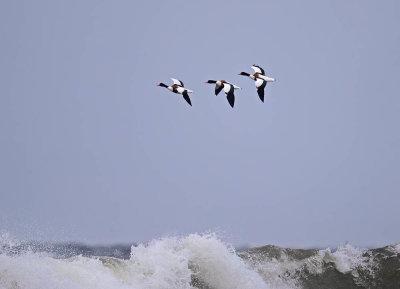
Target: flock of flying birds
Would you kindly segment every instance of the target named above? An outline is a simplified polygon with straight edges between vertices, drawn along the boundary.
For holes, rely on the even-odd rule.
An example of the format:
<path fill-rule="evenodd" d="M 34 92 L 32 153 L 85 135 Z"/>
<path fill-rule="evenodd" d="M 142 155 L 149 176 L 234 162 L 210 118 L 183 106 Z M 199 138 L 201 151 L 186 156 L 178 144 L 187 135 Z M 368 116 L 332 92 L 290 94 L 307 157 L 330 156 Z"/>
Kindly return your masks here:
<path fill-rule="evenodd" d="M 250 66 L 254 70 L 254 74 L 250 74 L 245 72 L 238 73 L 241 75 L 246 76 L 255 81 L 255 85 L 257 89 L 257 92 L 261 101 L 264 102 L 264 89 L 268 82 L 272 82 L 276 80 L 270 77 L 266 77 L 264 69 L 257 65 Z M 218 95 L 221 91 L 223 89 L 226 95 L 228 101 L 232 108 L 234 107 L 235 98 L 234 93 L 235 88 L 236 90 L 241 88 L 225 80 L 209 80 L 205 83 L 211 84 L 215 84 L 215 95 Z M 163 83 L 159 83 L 158 86 L 164 87 L 173 92 L 182 95 L 189 105 L 192 105 L 188 94 L 194 91 L 185 88 L 183 82 L 177 79 L 171 78 L 174 83 L 170 86 Z"/>

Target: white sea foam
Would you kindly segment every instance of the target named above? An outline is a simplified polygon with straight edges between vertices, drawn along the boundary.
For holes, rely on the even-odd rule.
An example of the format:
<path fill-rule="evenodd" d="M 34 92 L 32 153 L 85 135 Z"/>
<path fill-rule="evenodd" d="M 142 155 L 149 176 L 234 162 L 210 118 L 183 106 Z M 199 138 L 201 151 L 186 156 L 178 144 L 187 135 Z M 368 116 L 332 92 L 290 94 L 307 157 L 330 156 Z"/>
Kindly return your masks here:
<path fill-rule="evenodd" d="M 390 245 L 386 247 L 386 250 L 389 252 L 393 253 L 392 257 L 397 257 L 398 254 L 400 254 L 400 243 L 398 243 L 396 244 Z"/>
<path fill-rule="evenodd" d="M 211 288 L 220 289 L 239 289 L 268 288 L 263 279 L 239 258 L 232 247 L 224 243 L 214 235 L 203 235 L 193 234 L 182 238 L 165 238 L 153 241 L 146 245 L 132 247 L 131 258 L 127 260 L 111 258 L 90 258 L 79 256 L 67 259 L 56 259 L 44 254 L 28 252 L 12 255 L 0 252 L 0 289 L 84 289 L 100 288 L 109 289 L 169 289 L 192 289 L 192 274 L 195 274 L 196 278 Z"/>
<path fill-rule="evenodd" d="M 400 254 L 400 243 L 393 245 L 393 248 L 395 252 Z"/>
<path fill-rule="evenodd" d="M 54 258 L 54 256 L 46 253 L 35 253 L 26 249 L 20 250 L 22 244 L 3 233 L 0 237 L 0 289 L 139 289 L 194 289 L 197 284 L 213 289 L 300 289 L 303 281 L 313 276 L 319 275 L 332 266 L 338 271 L 344 274 L 351 273 L 356 284 L 363 285 L 366 281 L 365 276 L 374 277 L 376 265 L 369 251 L 356 248 L 350 245 L 341 246 L 334 251 L 327 249 L 307 253 L 303 258 L 293 255 L 294 251 L 278 248 L 254 251 L 249 254 L 241 253 L 242 258 L 238 256 L 232 246 L 223 242 L 213 234 L 204 235 L 192 234 L 185 237 L 172 237 L 157 239 L 145 245 L 133 246 L 129 260 L 106 257 L 89 257 L 77 256 L 66 259 Z M 389 249 L 398 252 L 400 245 L 394 245 Z"/>
<path fill-rule="evenodd" d="M 12 237 L 8 232 L 2 232 L 0 235 L 0 254 L 1 254 L 3 250 L 7 250 L 8 248 L 12 248 L 20 244 L 19 243 L 19 242 L 13 238 Z"/>
<path fill-rule="evenodd" d="M 290 260 L 285 254 L 282 254 L 279 259 L 275 258 L 265 259 L 261 260 L 257 258 L 251 259 L 249 261 L 253 268 L 266 281 L 271 289 L 295 289 L 301 287 L 297 284 L 297 280 L 292 276 L 288 276 L 288 273 L 294 273 L 301 267 L 303 263 L 299 261 Z"/>
<path fill-rule="evenodd" d="M 363 254 L 367 251 L 352 246 L 347 244 L 339 247 L 336 251 L 332 253 L 330 249 L 320 251 L 320 254 L 324 256 L 325 261 L 330 261 L 334 263 L 338 271 L 342 273 L 347 273 L 354 270 L 358 268 L 367 268 L 371 261 L 373 260 Z"/>
<path fill-rule="evenodd" d="M 358 272 L 362 271 L 373 278 L 377 265 L 367 251 L 349 245 L 345 245 L 337 248 L 336 252 L 329 249 L 320 250 L 315 254 L 307 258 L 299 259 L 295 259 L 290 256 L 285 249 L 280 249 L 280 253 L 279 257 L 268 257 L 261 255 L 259 256 L 253 255 L 246 258 L 254 270 L 260 274 L 268 283 L 272 288 L 301 288 L 301 284 L 300 279 L 306 279 L 312 275 L 317 275 L 322 274 L 329 266 L 326 264 L 333 264 L 338 271 L 345 274 L 351 272 L 356 283 L 362 285 L 364 281 Z"/>

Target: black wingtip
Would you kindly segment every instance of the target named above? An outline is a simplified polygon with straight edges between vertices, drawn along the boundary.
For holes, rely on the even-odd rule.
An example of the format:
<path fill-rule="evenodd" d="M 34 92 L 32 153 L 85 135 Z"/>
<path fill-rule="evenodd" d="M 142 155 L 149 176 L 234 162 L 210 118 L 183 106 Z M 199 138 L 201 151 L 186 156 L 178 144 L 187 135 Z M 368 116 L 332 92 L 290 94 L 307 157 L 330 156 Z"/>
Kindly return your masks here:
<path fill-rule="evenodd" d="M 227 99 L 229 103 L 232 108 L 234 107 L 235 99 L 234 95 L 228 94 L 227 97 Z"/>
<path fill-rule="evenodd" d="M 262 89 L 260 90 L 258 90 L 258 95 L 261 101 L 264 102 L 264 90 Z"/>
<path fill-rule="evenodd" d="M 192 104 L 187 92 L 186 91 L 182 94 L 183 96 L 183 97 L 190 106 L 192 106 Z"/>

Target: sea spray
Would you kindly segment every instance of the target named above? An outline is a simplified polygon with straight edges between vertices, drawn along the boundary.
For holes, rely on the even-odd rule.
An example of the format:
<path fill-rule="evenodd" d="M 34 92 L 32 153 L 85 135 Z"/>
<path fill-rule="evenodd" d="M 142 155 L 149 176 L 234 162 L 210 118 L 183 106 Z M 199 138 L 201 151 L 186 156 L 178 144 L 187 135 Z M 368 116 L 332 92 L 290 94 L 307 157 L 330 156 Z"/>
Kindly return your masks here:
<path fill-rule="evenodd" d="M 381 248 L 373 249 L 359 249 L 348 244 L 339 247 L 334 250 L 328 248 L 320 250 L 311 249 L 307 250 L 282 248 L 274 246 L 267 246 L 256 248 L 251 248 L 238 253 L 265 281 L 272 288 L 285 288 L 285 286 L 308 289 L 330 289 L 335 288 L 358 289 L 362 288 L 375 289 L 400 289 L 400 255 L 397 250 L 398 245 L 393 245 Z"/>
<path fill-rule="evenodd" d="M 214 234 L 204 235 L 192 234 L 183 238 L 165 238 L 158 240 L 154 240 L 146 246 L 142 245 L 136 247 L 132 247 L 131 259 L 129 260 L 135 269 L 136 278 L 139 278 L 141 283 L 146 284 L 146 288 L 191 288 L 189 284 L 194 285 L 203 284 L 210 288 L 226 289 L 243 288 L 241 289 L 252 288 L 268 288 L 260 276 L 256 273 L 237 256 L 233 247 L 221 242 Z M 197 280 L 198 284 L 193 284 L 193 280 Z M 164 284 L 160 287 L 158 282 Z"/>
<path fill-rule="evenodd" d="M 73 243 L 66 244 L 33 242 L 20 242 L 3 233 L 0 237 L 0 289 L 99 289 L 170 289 L 221 289 L 225 288 L 318 289 L 344 288 L 349 289 L 400 289 L 400 245 L 396 244 L 376 249 L 362 249 L 349 245 L 340 246 L 336 249 L 308 250 L 284 248 L 269 246 L 247 249 L 236 253 L 233 246 L 222 241 L 214 234 L 193 234 L 182 237 L 172 237 L 157 239 L 145 244 L 134 246 L 117 245 L 108 247 L 102 246 L 90 246 Z"/>
<path fill-rule="evenodd" d="M 59 259 L 42 252 L 34 252 L 29 249 L 24 252 L 9 254 L 12 250 L 9 245 L 0 255 L 0 288 L 15 289 L 54 289 L 90 289 L 94 288 L 115 289 L 125 288 L 140 289 L 191 289 L 195 288 L 230 289 L 239 289 L 268 288 L 262 278 L 247 265 L 242 259 L 237 256 L 233 247 L 224 243 L 213 234 L 204 235 L 192 234 L 183 238 L 171 237 L 154 240 L 146 245 L 132 246 L 130 259 L 126 260 L 107 257 L 85 257 L 80 255 L 65 259 Z"/>

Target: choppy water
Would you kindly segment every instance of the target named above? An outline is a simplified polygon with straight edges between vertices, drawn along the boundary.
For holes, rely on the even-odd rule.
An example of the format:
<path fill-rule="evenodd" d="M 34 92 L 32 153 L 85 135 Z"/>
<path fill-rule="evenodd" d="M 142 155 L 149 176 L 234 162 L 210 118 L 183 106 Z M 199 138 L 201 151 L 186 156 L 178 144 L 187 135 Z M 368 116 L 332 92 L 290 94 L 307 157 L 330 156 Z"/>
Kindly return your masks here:
<path fill-rule="evenodd" d="M 348 289 L 359 288 L 400 289 L 400 244 L 374 249 L 366 250 L 347 245 L 335 249 L 313 250 L 288 249 L 271 246 L 248 249 L 238 252 L 230 245 L 223 242 L 213 234 L 205 235 L 193 234 L 183 237 L 171 237 L 154 240 L 145 245 L 102 247 L 93 247 L 76 244 L 23 243 L 12 240 L 6 236 L 0 237 L 0 289 L 89 289 L 93 288 L 116 289 L 192 289 L 196 288 L 211 289 L 252 289 L 256 288 L 297 289 L 303 288 L 322 289 L 344 288 Z"/>

